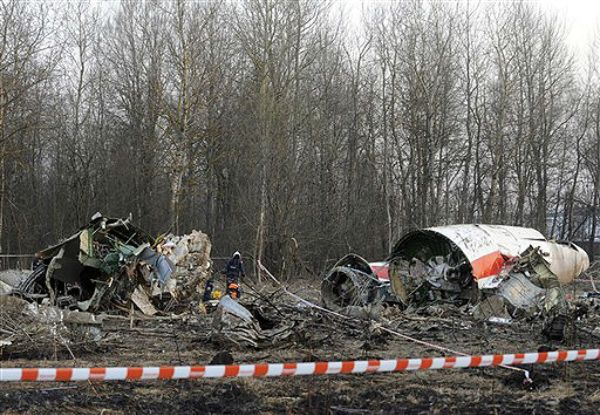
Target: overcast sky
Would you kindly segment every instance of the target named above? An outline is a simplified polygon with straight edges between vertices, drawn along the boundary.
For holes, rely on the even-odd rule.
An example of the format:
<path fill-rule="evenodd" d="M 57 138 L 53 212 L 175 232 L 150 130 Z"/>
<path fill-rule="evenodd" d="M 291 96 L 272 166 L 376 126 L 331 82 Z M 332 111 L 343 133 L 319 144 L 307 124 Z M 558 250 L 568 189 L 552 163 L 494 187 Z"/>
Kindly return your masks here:
<path fill-rule="evenodd" d="M 558 13 L 560 18 L 564 19 L 569 44 L 573 51 L 578 55 L 582 55 L 586 53 L 598 28 L 600 13 L 600 0 L 543 0 L 535 2 L 549 11 Z"/>
<path fill-rule="evenodd" d="M 538 4 L 541 8 L 546 10 L 550 13 L 555 13 L 564 22 L 569 46 L 579 60 L 585 57 L 588 51 L 594 35 L 597 31 L 600 24 L 600 0 L 529 0 L 530 3 Z M 363 4 L 378 1 L 387 1 L 385 0 L 337 0 L 349 20 L 354 24 L 360 24 L 361 9 Z M 507 3 L 513 0 L 482 0 L 482 3 Z M 477 4 L 477 0 L 470 0 L 470 4 Z M 401 0 L 387 0 L 390 1 L 403 1 Z"/>

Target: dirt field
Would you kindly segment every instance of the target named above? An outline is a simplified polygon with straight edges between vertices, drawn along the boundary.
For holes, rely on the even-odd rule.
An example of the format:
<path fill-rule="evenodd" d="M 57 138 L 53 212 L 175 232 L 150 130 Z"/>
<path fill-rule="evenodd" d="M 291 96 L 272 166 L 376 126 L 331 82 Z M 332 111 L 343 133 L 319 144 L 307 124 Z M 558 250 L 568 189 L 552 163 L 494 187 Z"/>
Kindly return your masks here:
<path fill-rule="evenodd" d="M 524 386 L 522 373 L 499 368 L 446 370 L 395 374 L 254 379 L 89 383 L 0 384 L 0 414 L 80 413 L 84 414 L 177 413 L 300 413 L 332 414 L 403 413 L 536 413 L 597 413 L 600 402 L 600 362 L 539 365 L 531 368 L 534 385 Z M 71 345 L 70 349 L 76 359 L 64 348 L 44 347 L 0 356 L 1 367 L 116 366 L 139 366 L 209 364 L 218 352 L 229 352 L 235 363 L 240 363 L 438 356 L 440 352 L 379 332 L 367 323 L 346 323 L 310 310 L 304 310 L 306 325 L 291 341 L 258 350 L 224 347 L 216 344 L 208 337 L 212 316 L 199 314 L 186 319 L 136 321 L 133 328 L 123 319 L 104 322 L 101 341 Z M 540 321 L 524 321 L 508 326 L 492 325 L 474 321 L 453 308 L 439 307 L 408 314 L 389 309 L 384 313 L 386 325 L 417 338 L 469 353 L 509 353 L 564 348 L 597 348 L 599 340 L 589 333 L 600 324 L 600 312 L 592 305 L 576 325 L 577 329 L 564 344 L 552 343 L 542 337 Z M 313 299 L 318 295 L 315 287 L 306 287 L 300 294 Z M 249 294 L 242 302 L 252 302 Z"/>

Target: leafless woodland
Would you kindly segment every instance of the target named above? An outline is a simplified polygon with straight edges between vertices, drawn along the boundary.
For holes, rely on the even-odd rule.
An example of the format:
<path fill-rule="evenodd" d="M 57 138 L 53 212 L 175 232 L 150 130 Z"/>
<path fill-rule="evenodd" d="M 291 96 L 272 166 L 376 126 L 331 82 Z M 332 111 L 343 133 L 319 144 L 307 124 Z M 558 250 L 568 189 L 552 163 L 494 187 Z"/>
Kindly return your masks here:
<path fill-rule="evenodd" d="M 123 1 L 106 6 L 100 3 L 0 0 L 0 252 L 29 253 L 71 233 L 97 211 L 114 216 L 133 215 L 135 222 L 152 233 L 201 229 L 211 236 L 217 255 L 238 249 L 251 258 L 260 258 L 279 274 L 295 275 L 304 268 L 320 269 L 324 261 L 352 250 L 370 258 L 385 258 L 394 239 L 411 228 L 433 225 L 480 222 L 532 226 L 555 238 L 593 241 L 597 236 L 600 195 L 600 43 L 590 45 L 586 56 L 575 58 L 566 41 L 567 29 L 560 19 L 529 3 L 426 2 L 414 1 L 367 3 L 359 24 L 340 11 L 339 3 L 318 0 L 174 1 Z"/>

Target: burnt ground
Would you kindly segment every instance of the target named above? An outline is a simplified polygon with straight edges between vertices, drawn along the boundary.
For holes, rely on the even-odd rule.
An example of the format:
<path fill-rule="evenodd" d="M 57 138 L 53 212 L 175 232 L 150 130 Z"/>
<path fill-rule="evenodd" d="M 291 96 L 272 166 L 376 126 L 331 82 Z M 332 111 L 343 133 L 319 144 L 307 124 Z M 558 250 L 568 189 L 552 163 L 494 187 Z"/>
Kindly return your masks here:
<path fill-rule="evenodd" d="M 445 370 L 388 374 L 348 375 L 286 378 L 92 383 L 0 383 L 0 414 L 28 413 L 33 414 L 60 413 L 69 414 L 196 413 L 200 414 L 293 413 L 335 414 L 400 413 L 489 413 L 498 414 L 597 413 L 600 402 L 600 361 L 529 366 L 535 384 L 526 387 L 521 373 L 499 368 Z M 259 349 L 244 349 L 214 344 L 208 334 L 212 317 L 201 314 L 178 320 L 139 320 L 132 326 L 125 318 L 104 322 L 102 341 L 73 343 L 70 348 L 75 358 L 67 350 L 47 346 L 0 355 L 0 366 L 5 367 L 112 366 L 142 366 L 207 364 L 220 352 L 230 352 L 235 363 L 240 363 L 438 356 L 443 353 L 381 332 L 367 323 L 346 323 L 306 310 L 306 320 L 311 322 L 290 341 Z M 475 321 L 451 307 L 440 306 L 409 314 L 392 309 L 384 311 L 385 324 L 405 334 L 468 353 L 510 353 L 565 348 L 597 348 L 599 341 L 590 331 L 600 325 L 600 311 L 591 306 L 572 331 L 567 340 L 561 343 L 548 341 L 541 333 L 542 323 L 534 319 L 510 325 L 494 325 Z M 313 298 L 317 296 L 316 285 L 300 290 L 303 296 Z M 242 302 L 252 302 L 249 294 Z"/>

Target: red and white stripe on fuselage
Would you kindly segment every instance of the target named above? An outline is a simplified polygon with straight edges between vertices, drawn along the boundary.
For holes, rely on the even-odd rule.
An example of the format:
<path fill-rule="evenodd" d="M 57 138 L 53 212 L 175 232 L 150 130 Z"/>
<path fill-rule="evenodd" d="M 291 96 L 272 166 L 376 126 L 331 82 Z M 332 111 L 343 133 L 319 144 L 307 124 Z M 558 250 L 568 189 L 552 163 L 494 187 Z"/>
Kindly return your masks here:
<path fill-rule="evenodd" d="M 382 281 L 389 281 L 389 263 L 384 261 L 380 262 L 375 262 L 369 263 L 369 265 L 374 273 L 375 273 L 378 279 Z"/>
<path fill-rule="evenodd" d="M 499 283 L 497 277 L 508 260 L 519 255 L 532 244 L 536 245 L 540 241 L 545 241 L 543 235 L 534 229 L 500 225 L 481 225 L 456 225 L 428 228 L 428 230 L 442 235 L 454 243 L 463 253 L 469 261 L 472 267 L 472 274 L 480 288 L 492 288 Z"/>

